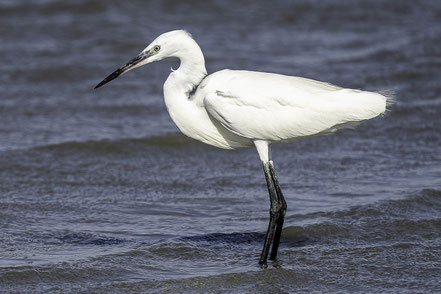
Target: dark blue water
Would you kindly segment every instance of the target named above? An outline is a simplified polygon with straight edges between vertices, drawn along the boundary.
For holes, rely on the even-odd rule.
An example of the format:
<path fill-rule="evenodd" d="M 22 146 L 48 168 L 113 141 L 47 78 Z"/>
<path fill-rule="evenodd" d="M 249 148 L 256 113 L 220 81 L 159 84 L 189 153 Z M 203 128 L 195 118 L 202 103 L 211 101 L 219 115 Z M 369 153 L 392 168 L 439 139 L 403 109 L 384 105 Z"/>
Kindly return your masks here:
<path fill-rule="evenodd" d="M 297 292 L 440 293 L 441 235 L 441 7 L 440 1 L 280 1 L 276 3 L 251 1 L 88 1 L 35 0 L 31 1 L 1 1 L 0 6 L 0 265 L 0 293 L 48 292 L 71 293 L 290 293 Z M 129 73 L 96 92 L 93 88 L 101 79 L 144 49 L 157 35 L 173 29 L 189 29 L 204 52 L 209 73 L 225 68 L 266 71 L 307 77 L 351 88 L 395 91 L 395 103 L 385 116 L 366 122 L 354 130 L 273 146 L 274 162 L 289 206 L 278 259 L 263 270 L 257 264 L 267 224 L 269 203 L 262 169 L 255 150 L 224 151 L 189 139 L 180 134 L 169 117 L 162 98 L 162 85 L 176 61 L 171 60 L 145 66 Z"/>

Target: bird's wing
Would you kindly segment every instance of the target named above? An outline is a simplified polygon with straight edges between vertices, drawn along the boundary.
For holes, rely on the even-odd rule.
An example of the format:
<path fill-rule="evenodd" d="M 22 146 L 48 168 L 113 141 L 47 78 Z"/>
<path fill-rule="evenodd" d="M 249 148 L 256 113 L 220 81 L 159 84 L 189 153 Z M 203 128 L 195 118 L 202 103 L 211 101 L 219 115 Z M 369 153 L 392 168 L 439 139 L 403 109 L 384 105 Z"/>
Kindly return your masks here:
<path fill-rule="evenodd" d="M 384 112 L 387 98 L 377 93 L 342 88 L 326 83 L 303 78 L 266 73 L 243 71 L 224 70 L 208 76 L 200 86 L 197 95 L 203 97 L 201 101 L 210 115 L 230 131 L 238 135 L 254 140 L 258 139 L 272 141 L 288 140 L 330 131 L 350 122 L 356 122 L 374 117 Z"/>

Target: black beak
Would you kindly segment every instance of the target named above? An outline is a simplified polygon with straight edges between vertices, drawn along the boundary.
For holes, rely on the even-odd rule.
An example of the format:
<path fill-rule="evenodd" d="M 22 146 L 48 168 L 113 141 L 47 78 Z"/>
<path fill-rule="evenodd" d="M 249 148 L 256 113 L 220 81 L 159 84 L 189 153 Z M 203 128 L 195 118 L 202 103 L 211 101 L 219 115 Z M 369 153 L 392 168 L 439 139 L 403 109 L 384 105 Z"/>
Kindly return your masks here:
<path fill-rule="evenodd" d="M 119 68 L 104 79 L 98 84 L 95 87 L 95 89 L 100 87 L 116 78 L 120 76 L 126 72 L 137 67 L 138 64 L 138 67 L 140 62 L 146 59 L 150 56 L 147 52 L 142 52 L 134 58 L 124 65 Z"/>

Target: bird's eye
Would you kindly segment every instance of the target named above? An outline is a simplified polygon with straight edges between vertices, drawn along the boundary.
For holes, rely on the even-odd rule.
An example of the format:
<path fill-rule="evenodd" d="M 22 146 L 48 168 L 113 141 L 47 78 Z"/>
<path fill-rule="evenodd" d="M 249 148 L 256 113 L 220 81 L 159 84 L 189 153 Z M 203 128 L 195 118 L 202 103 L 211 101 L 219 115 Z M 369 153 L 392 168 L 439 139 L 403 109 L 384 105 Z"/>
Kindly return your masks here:
<path fill-rule="evenodd" d="M 153 48 L 154 52 L 158 52 L 160 50 L 160 46 L 157 45 Z"/>

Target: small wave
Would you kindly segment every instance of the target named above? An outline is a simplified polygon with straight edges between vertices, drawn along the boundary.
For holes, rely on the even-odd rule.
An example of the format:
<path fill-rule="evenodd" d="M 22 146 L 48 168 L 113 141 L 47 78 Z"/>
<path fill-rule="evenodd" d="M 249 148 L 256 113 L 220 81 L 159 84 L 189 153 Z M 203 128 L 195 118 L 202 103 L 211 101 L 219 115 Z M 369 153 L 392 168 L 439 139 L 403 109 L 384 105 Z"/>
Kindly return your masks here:
<path fill-rule="evenodd" d="M 343 231 L 345 231 L 344 226 L 336 224 L 330 223 L 322 223 L 318 224 L 307 225 L 302 227 L 298 226 L 289 226 L 284 228 L 282 233 L 281 244 L 287 244 L 292 245 L 289 247 L 299 247 L 312 244 L 316 242 L 321 238 L 328 236 L 340 234 Z"/>
<path fill-rule="evenodd" d="M 161 136 L 154 136 L 146 138 L 125 138 L 113 140 L 106 139 L 97 141 L 90 141 L 76 142 L 72 141 L 35 147 L 35 149 L 40 150 L 63 151 L 74 151 L 97 152 L 105 152 L 109 153 L 116 152 L 118 153 L 133 150 L 138 150 L 150 146 L 173 147 L 177 146 L 181 147 L 191 145 L 195 143 L 195 141 L 178 133 L 173 133 Z"/>
<path fill-rule="evenodd" d="M 82 1 L 77 1 L 73 2 L 65 1 L 33 1 L 29 2 L 17 1 L 7 1 L 4 3 L 0 4 L 0 13 L 4 13 L 21 12 L 25 10 L 33 11 L 41 14 L 46 15 L 56 13 L 72 11 L 79 13 L 90 13 L 103 11 L 105 7 L 105 2 L 101 1 L 89 1 L 86 0 Z"/>
<path fill-rule="evenodd" d="M 441 206 L 441 191 L 434 189 L 424 189 L 406 197 L 401 199 L 386 200 L 376 203 L 363 206 L 357 206 L 347 210 L 327 213 L 326 217 L 341 219 L 350 218 L 354 219 L 371 218 L 379 218 L 404 217 L 408 218 L 429 217 L 431 213 L 437 214 Z"/>
<path fill-rule="evenodd" d="M 441 191 L 434 189 L 424 189 L 414 194 L 402 199 L 388 200 L 366 205 L 353 207 L 346 210 L 328 212 L 314 213 L 314 218 L 321 217 L 322 222 L 301 226 L 286 227 L 283 232 L 283 238 L 288 241 L 305 239 L 306 244 L 318 242 L 358 243 L 362 242 L 371 243 L 374 241 L 384 241 L 389 242 L 394 241 L 424 242 L 424 240 L 441 237 L 438 229 L 441 224 L 441 220 L 439 212 L 441 207 Z"/>
<path fill-rule="evenodd" d="M 235 232 L 233 233 L 214 233 L 210 234 L 193 236 L 183 237 L 179 238 L 180 241 L 189 242 L 193 242 L 200 243 L 198 242 L 215 243 L 222 243 L 238 245 L 244 244 L 261 243 L 265 235 L 262 233 L 255 232 L 251 232 L 243 233 Z"/>
<path fill-rule="evenodd" d="M 53 245 L 67 244 L 78 245 L 97 245 L 101 246 L 108 245 L 116 245 L 124 242 L 124 240 L 106 236 L 102 236 L 94 234 L 82 232 L 72 232 L 65 231 L 59 232 L 47 233 L 41 236 L 41 240 L 46 244 Z"/>
<path fill-rule="evenodd" d="M 199 235 L 174 238 L 161 241 L 152 245 L 151 250 L 156 251 L 166 249 L 192 248 L 195 250 L 204 248 L 208 251 L 216 251 L 222 249 L 234 247 L 242 248 L 247 247 L 252 247 L 254 252 L 255 250 L 259 251 L 263 245 L 265 237 L 265 232 L 235 232 L 231 233 L 214 233 Z M 310 244 L 315 241 L 305 234 L 301 227 L 288 227 L 283 230 L 283 235 L 280 247 L 300 247 Z"/>

